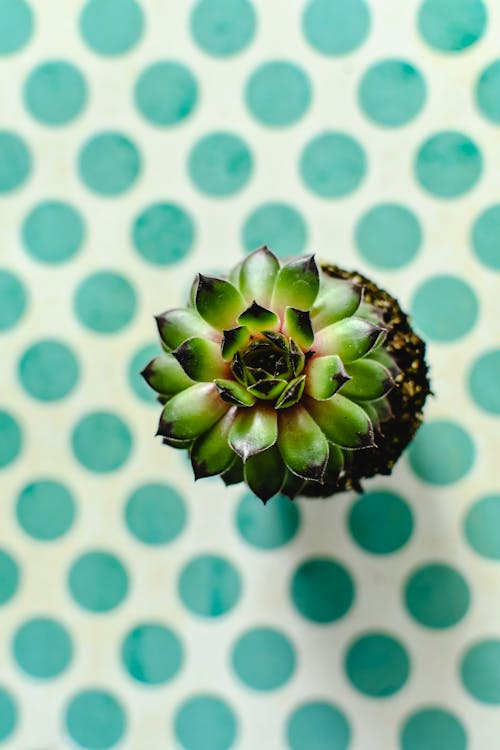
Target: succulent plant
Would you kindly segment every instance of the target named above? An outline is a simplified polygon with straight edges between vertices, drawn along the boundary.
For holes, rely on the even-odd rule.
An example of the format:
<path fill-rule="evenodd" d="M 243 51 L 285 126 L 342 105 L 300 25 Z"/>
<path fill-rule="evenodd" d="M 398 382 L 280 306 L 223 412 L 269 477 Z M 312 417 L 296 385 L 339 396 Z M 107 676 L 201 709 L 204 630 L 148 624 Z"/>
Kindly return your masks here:
<path fill-rule="evenodd" d="M 429 390 L 423 344 L 413 332 L 395 300 L 363 277 L 329 266 L 318 267 L 313 255 L 299 256 L 282 263 L 266 246 L 252 252 L 230 272 L 228 278 L 198 274 L 192 286 L 188 306 L 166 311 L 156 318 L 164 352 L 148 363 L 142 374 L 163 405 L 158 432 L 166 445 L 188 450 L 196 479 L 219 474 L 227 485 L 244 481 L 263 502 L 279 492 L 293 499 L 297 494 L 324 495 L 359 486 L 359 478 L 379 472 L 386 474 L 421 422 L 421 407 Z"/>

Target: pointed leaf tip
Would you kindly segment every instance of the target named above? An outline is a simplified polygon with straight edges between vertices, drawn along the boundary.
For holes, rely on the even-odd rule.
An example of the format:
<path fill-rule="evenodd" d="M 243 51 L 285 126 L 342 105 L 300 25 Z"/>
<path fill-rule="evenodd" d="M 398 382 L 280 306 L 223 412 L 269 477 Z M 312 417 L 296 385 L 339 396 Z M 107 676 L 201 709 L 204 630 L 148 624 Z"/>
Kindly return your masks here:
<path fill-rule="evenodd" d="M 245 307 L 245 302 L 237 288 L 227 280 L 217 277 L 198 274 L 195 295 L 196 309 L 203 319 L 216 329 L 220 330 L 233 327 L 238 316 Z"/>
<path fill-rule="evenodd" d="M 248 458 L 244 465 L 244 474 L 245 480 L 254 493 L 265 505 L 268 500 L 279 492 L 283 482 L 285 474 L 285 467 L 279 451 L 276 445 Z"/>
<path fill-rule="evenodd" d="M 281 268 L 276 279 L 271 307 L 281 313 L 287 305 L 302 310 L 309 310 L 313 305 L 319 290 L 319 271 L 313 254 L 294 258 Z"/>
<path fill-rule="evenodd" d="M 313 418 L 301 404 L 296 404 L 292 408 L 278 411 L 278 445 L 285 464 L 291 472 L 305 479 L 316 481 L 322 480 L 329 454 L 328 443 L 324 434 Z"/>
<path fill-rule="evenodd" d="M 234 451 L 245 461 L 250 457 L 274 445 L 277 438 L 277 419 L 276 412 L 272 409 L 255 406 L 251 409 L 241 410 L 237 415 L 229 436 L 229 442 Z"/>
<path fill-rule="evenodd" d="M 192 337 L 183 342 L 181 345 L 174 350 L 173 355 L 177 360 L 186 374 L 193 380 L 201 382 L 209 382 L 216 378 L 224 377 L 228 374 L 229 366 L 222 358 L 220 351 L 220 346 L 215 342 L 198 337 Z"/>
<path fill-rule="evenodd" d="M 306 365 L 307 379 L 305 391 L 309 396 L 319 400 L 325 400 L 330 398 L 348 381 L 350 377 L 345 369 L 342 361 L 338 355 L 313 356 Z"/>
<path fill-rule="evenodd" d="M 265 330 L 272 331 L 280 327 L 280 318 L 272 311 L 262 306 L 254 300 L 248 308 L 242 312 L 238 318 L 238 323 L 246 327 L 251 330 L 260 332 Z"/>
<path fill-rule="evenodd" d="M 223 360 L 230 361 L 238 351 L 241 348 L 249 341 L 250 333 L 248 329 L 243 324 L 223 331 L 222 343 L 221 346 Z"/>
<path fill-rule="evenodd" d="M 284 324 L 286 332 L 302 349 L 307 350 L 310 348 L 314 340 L 314 335 L 309 312 L 292 307 L 287 306 L 285 310 L 284 319 Z"/>
<path fill-rule="evenodd" d="M 309 397 L 304 398 L 304 404 L 311 416 L 319 426 L 328 440 L 333 443 L 344 448 L 355 449 L 369 448 L 374 446 L 374 434 L 372 424 L 368 416 L 361 406 L 338 393 L 337 393 L 329 399 L 324 401 L 318 401 Z"/>
<path fill-rule="evenodd" d="M 271 300 L 276 277 L 280 268 L 280 263 L 277 257 L 265 245 L 251 252 L 242 263 L 239 275 L 239 283 L 240 289 L 244 297 L 250 302 L 254 300 L 259 304 L 267 308 Z"/>
<path fill-rule="evenodd" d="M 344 363 L 350 363 L 364 356 L 381 343 L 388 330 L 363 319 L 351 317 L 332 324 L 319 331 L 315 337 L 315 349 L 320 355 L 337 354 Z"/>

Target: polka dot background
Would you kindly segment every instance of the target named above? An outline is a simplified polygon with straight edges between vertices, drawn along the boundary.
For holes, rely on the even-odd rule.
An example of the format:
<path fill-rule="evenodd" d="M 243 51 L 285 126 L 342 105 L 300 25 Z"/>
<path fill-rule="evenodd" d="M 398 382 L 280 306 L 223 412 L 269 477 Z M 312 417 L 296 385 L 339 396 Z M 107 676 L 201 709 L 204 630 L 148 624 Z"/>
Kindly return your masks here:
<path fill-rule="evenodd" d="M 499 5 L 495 0 L 192 0 L 50 0 L 0 0 L 0 489 L 0 748 L 8 750 L 157 750 L 497 750 L 500 733 L 500 395 L 500 59 L 498 51 Z M 434 394 L 426 408 L 426 423 L 391 476 L 371 479 L 364 495 L 346 494 L 327 501 L 272 499 L 265 508 L 244 487 L 223 488 L 217 479 L 194 483 L 185 456 L 154 439 L 160 408 L 138 373 L 159 350 L 152 315 L 184 303 L 194 273 L 225 269 L 265 242 L 281 256 L 315 251 L 319 258 L 362 271 L 398 297 L 427 341 Z"/>

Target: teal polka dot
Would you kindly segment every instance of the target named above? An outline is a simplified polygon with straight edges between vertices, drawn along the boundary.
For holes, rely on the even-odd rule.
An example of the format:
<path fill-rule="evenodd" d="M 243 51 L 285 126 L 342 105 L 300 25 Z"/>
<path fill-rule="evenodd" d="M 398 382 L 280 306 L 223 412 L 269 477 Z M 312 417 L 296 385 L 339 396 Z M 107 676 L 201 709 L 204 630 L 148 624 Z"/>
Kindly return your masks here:
<path fill-rule="evenodd" d="M 276 689 L 284 685 L 292 676 L 295 669 L 296 661 L 295 649 L 286 635 L 276 629 L 265 627 L 257 627 L 247 631 L 237 640 L 232 652 L 232 665 L 238 678 L 247 686 L 257 691 L 268 691 Z"/>
<path fill-rule="evenodd" d="M 187 513 L 184 499 L 174 487 L 168 484 L 150 483 L 141 486 L 133 492 L 128 501 L 125 510 L 125 518 L 128 529 L 134 536 L 145 544 L 154 545 L 163 545 L 171 542 L 178 537 L 185 527 L 187 519 Z"/>
<path fill-rule="evenodd" d="M 128 460 L 132 447 L 132 436 L 126 423 L 113 413 L 107 412 L 91 412 L 82 418 L 75 426 L 72 436 L 72 446 L 76 459 L 88 470 L 98 473 L 111 472 L 121 467 Z"/>
<path fill-rule="evenodd" d="M 198 0 L 191 15 L 191 31 L 196 42 L 206 53 L 218 57 L 226 57 L 241 51 L 250 43 L 255 33 L 256 19 L 254 8 L 249 0 Z"/>
<path fill-rule="evenodd" d="M 192 219 L 185 209 L 173 203 L 150 204 L 136 219 L 133 228 L 133 241 L 136 249 L 143 259 L 153 264 L 162 266 L 176 264 L 183 260 L 192 250 L 195 234 L 194 225 Z"/>
<path fill-rule="evenodd" d="M 479 261 L 487 267 L 496 271 L 500 270 L 500 205 L 492 205 L 481 214 L 474 223 L 472 235 L 473 245 L 475 254 Z"/>
<path fill-rule="evenodd" d="M 164 683 L 173 679 L 180 669 L 183 657 L 183 649 L 180 640 L 172 630 L 162 625 L 151 623 L 136 626 L 128 633 L 124 641 L 121 654 L 123 663 L 128 673 L 137 681 L 145 684 L 156 685 Z"/>
<path fill-rule="evenodd" d="M 198 91 L 196 80 L 190 70 L 180 63 L 172 62 L 158 62 L 145 69 L 140 76 L 135 87 L 135 102 L 137 107 L 146 119 L 156 126 L 167 126 L 177 124 L 190 115 L 196 103 Z"/>
<path fill-rule="evenodd" d="M 478 41 L 485 31 L 487 19 L 486 10 L 482 0 L 462 0 L 458 3 L 453 0 L 425 0 L 420 7 L 418 19 L 419 30 L 425 41 L 432 47 L 444 52 L 459 52 L 469 47 Z"/>
<path fill-rule="evenodd" d="M 285 61 L 273 61 L 262 65 L 254 71 L 247 83 L 245 91 L 245 97 L 247 106 L 254 117 L 265 125 L 272 126 L 285 126 L 293 124 L 303 116 L 309 107 L 311 100 L 311 85 L 309 79 L 302 69 L 293 63 Z"/>
<path fill-rule="evenodd" d="M 477 82 L 475 92 L 476 102 L 480 111 L 487 119 L 496 124 L 500 123 L 500 60 L 496 60 L 484 69 Z"/>
<path fill-rule="evenodd" d="M 351 730 L 349 722 L 343 712 L 335 706 L 325 702 L 316 701 L 303 704 L 294 710 L 287 723 L 286 732 L 289 750 L 346 750 L 350 747 Z"/>
<path fill-rule="evenodd" d="M 79 557 L 72 565 L 69 574 L 68 583 L 71 595 L 80 607 L 95 613 L 104 613 L 116 608 L 126 597 L 128 589 L 128 577 L 126 569 L 117 557 L 109 553 L 101 551 L 90 551 Z"/>
<path fill-rule="evenodd" d="M 0 687 L 0 741 L 7 739 L 13 732 L 17 724 L 18 714 L 17 703 L 9 692 L 3 688 Z"/>
<path fill-rule="evenodd" d="M 0 409 L 0 470 L 14 461 L 18 456 L 22 447 L 22 432 L 17 422 L 12 415 Z"/>
<path fill-rule="evenodd" d="M 468 333 L 474 326 L 477 320 L 479 305 L 477 297 L 472 287 L 459 277 L 445 274 L 432 277 L 423 282 L 414 295 L 412 302 L 412 312 L 416 326 L 430 339 L 441 342 L 455 341 Z"/>
<path fill-rule="evenodd" d="M 241 595 L 241 580 L 237 569 L 227 560 L 221 557 L 213 555 L 201 555 L 194 558 L 184 566 L 180 575 L 178 585 L 179 594 L 184 604 L 191 612 L 204 617 L 217 617 L 225 614 L 235 607 Z"/>
<path fill-rule="evenodd" d="M 198 189 L 204 193 L 218 197 L 231 195 L 242 189 L 249 180 L 253 166 L 253 159 L 249 148 L 241 138 L 234 134 L 221 132 L 210 134 L 199 140 L 191 151 L 188 164 L 190 177 Z"/>
<path fill-rule="evenodd" d="M 145 365 L 152 359 L 162 353 L 159 346 L 160 345 L 156 344 L 149 344 L 141 348 L 134 353 L 130 361 L 128 369 L 128 381 L 131 388 L 134 393 L 142 402 L 158 406 L 157 395 L 147 384 L 144 379 L 140 374 Z"/>
<path fill-rule="evenodd" d="M 118 743 L 126 731 L 126 716 L 123 708 L 114 696 L 104 691 L 98 690 L 85 690 L 74 696 L 69 703 L 66 710 L 65 720 L 66 728 L 72 740 L 87 750 L 106 750 Z"/>
<path fill-rule="evenodd" d="M 416 176 L 422 187 L 433 195 L 439 198 L 452 199 L 462 195 L 474 187 L 481 175 L 483 167 L 483 160 L 481 152 L 476 144 L 465 134 L 452 131 L 445 131 L 436 134 L 425 141 L 418 151 L 416 162 Z"/>
<path fill-rule="evenodd" d="M 469 376 L 469 388 L 472 398 L 478 407 L 490 414 L 495 415 L 500 415 L 500 391 L 499 387 L 500 379 L 500 349 L 487 351 L 474 361 Z"/>
<path fill-rule="evenodd" d="M 69 395 L 76 385 L 79 377 L 79 367 L 78 362 L 74 354 L 68 346 L 56 340 L 46 339 L 35 343 L 24 352 L 19 363 L 19 377 L 23 387 L 28 394 L 37 400 L 46 401 L 57 401 Z"/>
<path fill-rule="evenodd" d="M 437 707 L 430 707 L 416 711 L 405 721 L 401 734 L 401 750 L 449 750 L 467 750 L 467 736 L 464 728 L 460 721 L 450 712 Z"/>
<path fill-rule="evenodd" d="M 85 80 L 81 72 L 73 64 L 63 61 L 54 60 L 44 63 L 33 70 L 27 79 L 24 90 L 25 103 L 31 115 L 44 124 L 51 126 L 63 125 L 75 119 L 81 112 L 86 104 L 87 94 L 87 88 Z"/>
<path fill-rule="evenodd" d="M 249 252 L 263 245 L 267 244 L 275 254 L 282 258 L 294 255 L 298 255 L 303 252 L 307 239 L 307 226 L 303 217 L 294 207 L 283 203 L 268 203 L 261 205 L 252 212 L 245 221 L 242 232 L 242 241 L 245 251 Z"/>
<path fill-rule="evenodd" d="M 72 642 L 66 629 L 57 621 L 46 618 L 37 618 L 25 622 L 16 632 L 13 644 L 13 650 L 16 661 L 21 669 L 31 676 L 41 679 L 48 679 L 58 676 L 68 667 L 72 657 Z"/>
<path fill-rule="evenodd" d="M 100 194 L 107 196 L 113 196 L 121 194 L 131 187 L 137 178 L 141 170 L 141 159 L 139 151 L 133 142 L 121 133 L 113 132 L 101 132 L 88 140 L 84 145 L 79 156 L 79 175 L 88 188 Z"/>
<path fill-rule="evenodd" d="M 410 673 L 410 660 L 407 652 L 403 644 L 393 637 L 384 633 L 377 632 L 364 635 L 357 639 L 350 645 L 345 658 L 345 667 L 348 678 L 354 687 L 362 693 L 373 698 L 386 698 L 398 692 L 405 684 Z"/>
<path fill-rule="evenodd" d="M 143 31 L 144 21 L 141 6 L 134 0 L 88 0 L 83 9 L 80 18 L 80 31 L 86 44 L 98 54 L 111 56 L 123 54 L 133 47 L 138 41 Z"/>
<path fill-rule="evenodd" d="M 214 695 L 194 695 L 184 702 L 179 708 L 175 716 L 174 725 L 176 737 L 184 750 L 228 750 L 232 747 L 236 739 L 238 726 L 234 712 L 226 702 Z"/>
<path fill-rule="evenodd" d="M 247 543 L 259 549 L 266 550 L 275 549 L 285 545 L 293 539 L 299 529 L 300 517 L 298 506 L 291 503 L 289 499 L 281 495 L 271 498 L 265 506 L 256 503 L 254 494 L 250 492 L 243 496 L 237 508 L 236 517 L 236 523 L 239 533 Z"/>
<path fill-rule="evenodd" d="M 464 523 L 464 529 L 467 540 L 471 547 L 481 556 L 494 560 L 500 560 L 500 536 L 497 531 L 500 527 L 500 495 L 488 495 L 475 502 L 468 511 Z"/>
<path fill-rule="evenodd" d="M 31 170 L 32 164 L 32 158 L 28 147 L 23 139 L 18 135 L 9 131 L 4 130 L 0 132 L 0 194 L 12 191 L 21 186 L 27 179 Z"/>
<path fill-rule="evenodd" d="M 7 55 L 17 51 L 25 46 L 32 34 L 33 28 L 33 15 L 29 4 L 23 0 L 0 0 L 0 55 Z"/>
<path fill-rule="evenodd" d="M 387 490 L 376 490 L 371 492 L 366 492 L 354 503 L 350 511 L 348 520 L 349 530 L 352 536 L 359 546 L 368 552 L 379 555 L 385 555 L 394 553 L 406 544 L 411 536 L 413 528 L 413 517 L 411 509 L 403 497 Z"/>
<path fill-rule="evenodd" d="M 354 583 L 347 569 L 333 559 L 323 558 L 310 558 L 297 567 L 292 577 L 290 591 L 292 601 L 297 610 L 306 618 L 318 623 L 329 623 L 340 619 L 349 611 L 354 599 Z"/>
<path fill-rule="evenodd" d="M 16 507 L 17 520 L 22 529 L 33 538 L 42 541 L 51 541 L 60 537 L 67 533 L 73 523 L 75 515 L 75 503 L 71 492 L 61 483 L 51 480 L 37 480 L 25 486 L 18 496 Z"/>
<path fill-rule="evenodd" d="M 0 332 L 5 331 L 13 327 L 19 320 L 22 316 L 26 308 L 27 302 L 27 295 L 24 287 L 20 280 L 10 272 L 0 269 Z"/>
<path fill-rule="evenodd" d="M 318 51 L 326 55 L 338 56 L 352 52 L 364 42 L 370 29 L 370 16 L 367 4 L 362 0 L 309 0 L 306 6 L 303 18 L 303 31 L 308 42 Z"/>
<path fill-rule="evenodd" d="M 330 132 L 315 137 L 307 144 L 302 153 L 300 161 L 300 168 L 301 176 L 307 187 L 314 193 L 324 198 L 338 198 L 353 192 L 358 186 L 363 178 L 367 167 L 365 154 L 360 144 L 347 134 Z"/>
<path fill-rule="evenodd" d="M 30 212 L 22 225 L 22 239 L 27 252 L 37 261 L 49 264 L 61 263 L 71 259 L 80 248 L 84 237 L 84 224 L 83 219 L 77 209 L 70 204 L 60 201 L 48 201 L 37 204 Z"/>
<path fill-rule="evenodd" d="M 20 576 L 18 565 L 14 558 L 4 550 L 0 548 L 0 605 L 6 604 L 15 594 L 19 586 Z"/>
<path fill-rule="evenodd" d="M 470 603 L 470 592 L 468 583 L 461 573 L 454 568 L 444 564 L 436 563 L 423 566 L 412 573 L 405 585 L 405 604 L 410 614 L 421 624 L 430 628 L 440 629 L 450 627 L 461 621 L 468 611 Z"/>
<path fill-rule="evenodd" d="M 475 445 L 469 434 L 457 423 L 445 420 L 434 420 L 426 423 L 420 428 L 410 448 L 409 455 L 410 464 L 414 472 L 424 481 L 430 484 L 441 485 L 451 484 L 460 480 L 471 470 L 475 460 Z"/>
<path fill-rule="evenodd" d="M 461 676 L 465 689 L 477 700 L 486 704 L 500 704 L 500 639 L 481 640 L 469 647 L 465 653 L 461 665 Z"/>
<path fill-rule="evenodd" d="M 392 59 L 378 62 L 371 66 L 364 75 L 359 90 L 359 97 L 360 105 L 367 117 L 379 125 L 389 127 L 395 127 L 403 125 L 414 118 L 420 111 L 424 104 L 426 96 L 426 86 L 424 78 L 416 67 L 405 60 Z"/>
<path fill-rule="evenodd" d="M 355 237 L 357 246 L 363 258 L 376 267 L 389 270 L 402 268 L 411 262 L 418 253 L 422 240 L 422 231 L 419 221 L 413 212 L 404 206 L 396 203 L 384 203 L 372 207 L 361 218 L 356 227 Z"/>
<path fill-rule="evenodd" d="M 75 297 L 75 311 L 81 324 L 96 332 L 106 334 L 114 333 L 120 330 L 130 323 L 135 313 L 137 304 L 136 294 L 130 282 L 124 277 L 113 272 L 103 271 L 87 277 L 78 286 Z"/>

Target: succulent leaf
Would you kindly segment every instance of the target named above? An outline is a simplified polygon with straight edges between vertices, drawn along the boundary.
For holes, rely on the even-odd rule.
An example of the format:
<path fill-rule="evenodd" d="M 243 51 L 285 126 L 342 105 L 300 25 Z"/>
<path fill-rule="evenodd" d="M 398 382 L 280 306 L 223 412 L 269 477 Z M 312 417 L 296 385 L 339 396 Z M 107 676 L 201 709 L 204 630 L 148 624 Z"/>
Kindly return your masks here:
<path fill-rule="evenodd" d="M 265 503 L 273 496 L 279 492 L 284 480 L 285 474 L 285 467 L 278 446 L 274 445 L 273 446 L 248 458 L 244 465 L 244 477 L 246 482 L 252 491 Z"/>
<path fill-rule="evenodd" d="M 297 376 L 301 373 L 305 365 L 305 356 L 302 350 L 291 337 L 289 340 L 289 352 L 293 375 Z"/>
<path fill-rule="evenodd" d="M 288 408 L 299 402 L 303 394 L 306 378 L 305 374 L 297 377 L 290 381 L 282 391 L 275 403 L 275 409 L 281 409 Z"/>
<path fill-rule="evenodd" d="M 319 271 L 313 255 L 299 257 L 290 261 L 280 269 L 276 279 L 272 300 L 272 309 L 281 314 L 285 307 L 290 306 L 303 310 L 309 310 L 315 301 L 319 288 Z"/>
<path fill-rule="evenodd" d="M 314 345 L 315 350 L 320 354 L 338 354 L 344 363 L 349 363 L 364 356 L 374 348 L 385 333 L 384 329 L 368 321 L 353 317 L 341 320 L 324 328 L 316 334 Z"/>
<path fill-rule="evenodd" d="M 229 405 L 221 399 L 213 383 L 196 383 L 196 384 L 180 392 L 171 398 L 164 407 L 160 420 L 157 434 L 161 435 L 167 438 L 182 439 L 192 439 L 197 437 L 207 430 L 229 409 Z"/>
<path fill-rule="evenodd" d="M 192 445 L 193 441 L 192 439 L 178 439 L 167 437 L 162 437 L 162 443 L 171 447 L 179 449 L 188 449 Z"/>
<path fill-rule="evenodd" d="M 331 398 L 346 382 L 349 378 L 342 361 L 338 355 L 325 355 L 311 358 L 307 365 L 307 379 L 305 387 L 306 394 L 318 400 L 325 400 Z"/>
<path fill-rule="evenodd" d="M 393 359 L 385 349 L 381 347 L 376 348 L 378 349 L 372 350 L 367 356 L 366 354 L 366 359 L 374 360 L 378 362 L 385 367 L 390 371 L 393 377 L 396 377 L 402 373 L 400 369 Z"/>
<path fill-rule="evenodd" d="M 362 288 L 349 282 L 329 278 L 322 275 L 320 290 L 311 311 L 311 317 L 314 330 L 317 331 L 344 318 L 351 317 L 359 308 L 362 298 Z"/>
<path fill-rule="evenodd" d="M 280 318 L 272 311 L 260 305 L 254 300 L 250 306 L 239 315 L 238 319 L 238 323 L 253 331 L 273 331 L 280 327 Z"/>
<path fill-rule="evenodd" d="M 248 370 L 242 360 L 241 356 L 238 351 L 234 356 L 230 366 L 231 371 L 238 382 L 243 385 L 247 386 L 249 382 Z"/>
<path fill-rule="evenodd" d="M 249 391 L 249 390 L 236 381 L 225 379 L 215 379 L 214 382 L 221 398 L 229 403 L 243 408 L 253 406 L 256 399 Z"/>
<path fill-rule="evenodd" d="M 265 245 L 249 254 L 241 265 L 238 277 L 240 290 L 243 295 L 249 302 L 254 300 L 259 304 L 266 307 L 270 304 L 275 283 L 275 280 L 280 268 L 280 263 L 276 256 Z"/>
<path fill-rule="evenodd" d="M 212 341 L 196 337 L 192 337 L 183 342 L 181 345 L 174 350 L 173 355 L 181 366 L 184 371 L 192 380 L 200 382 L 206 382 L 211 381 L 215 378 L 223 378 L 229 373 L 229 366 L 222 358 L 219 345 Z"/>
<path fill-rule="evenodd" d="M 165 353 L 156 357 L 149 362 L 141 373 L 149 386 L 159 393 L 164 394 L 174 394 L 194 384 L 194 382 L 185 372 L 173 354 Z"/>
<path fill-rule="evenodd" d="M 395 384 L 388 369 L 376 361 L 367 359 L 362 359 L 346 365 L 347 372 L 351 379 L 342 386 L 342 395 L 355 400 L 368 401 L 374 400 L 386 395 Z"/>
<path fill-rule="evenodd" d="M 373 427 L 368 416 L 361 406 L 338 393 L 326 401 L 317 401 L 308 397 L 305 404 L 309 413 L 319 426 L 328 440 L 333 443 L 344 448 L 355 449 L 365 448 L 374 446 Z"/>
<path fill-rule="evenodd" d="M 234 451 L 245 461 L 250 457 L 274 445 L 277 438 L 277 414 L 272 408 L 266 408 L 257 405 L 251 409 L 246 409 L 238 413 L 230 432 L 229 442 Z"/>
<path fill-rule="evenodd" d="M 327 464 L 325 473 L 329 478 L 338 476 L 344 465 L 343 454 L 342 450 L 336 445 L 330 442 L 329 445 L 329 456 Z"/>
<path fill-rule="evenodd" d="M 287 385 L 287 380 L 276 378 L 267 378 L 258 381 L 254 384 L 250 385 L 247 389 L 249 393 L 263 400 L 272 400 L 279 396 Z"/>
<path fill-rule="evenodd" d="M 285 478 L 282 485 L 280 489 L 280 493 L 292 500 L 300 493 L 304 486 L 306 480 L 300 477 L 286 469 Z"/>
<path fill-rule="evenodd" d="M 228 436 L 237 412 L 237 407 L 232 407 L 206 432 L 199 436 L 194 442 L 191 449 L 191 461 L 195 479 L 221 474 L 231 466 L 235 455 L 228 442 Z"/>
<path fill-rule="evenodd" d="M 225 471 L 221 473 L 221 477 L 225 485 L 228 486 L 242 482 L 244 479 L 243 466 L 243 462 L 241 458 L 235 454 L 234 459 L 231 465 Z"/>
<path fill-rule="evenodd" d="M 291 307 L 286 307 L 284 315 L 284 327 L 288 335 L 303 349 L 308 350 L 311 346 L 314 339 L 314 335 L 309 312 Z"/>
<path fill-rule="evenodd" d="M 221 346 L 223 360 L 230 361 L 240 349 L 248 343 L 250 336 L 250 332 L 246 327 L 241 325 L 223 331 L 222 343 Z"/>
<path fill-rule="evenodd" d="M 356 317 L 362 318 L 371 322 L 377 325 L 383 325 L 383 311 L 380 309 L 366 302 L 362 301 L 357 310 L 356 311 Z"/>
<path fill-rule="evenodd" d="M 159 333 L 162 340 L 170 350 L 174 349 L 181 344 L 184 340 L 193 336 L 198 336 L 215 341 L 220 341 L 220 334 L 204 321 L 195 310 L 187 308 L 177 308 L 165 312 L 160 315 L 156 316 L 156 320 Z"/>
<path fill-rule="evenodd" d="M 327 440 L 321 429 L 308 412 L 302 405 L 296 404 L 292 408 L 278 411 L 278 446 L 287 468 L 293 473 L 305 479 L 321 482 L 328 458 L 329 450 Z"/>
<path fill-rule="evenodd" d="M 216 329 L 221 330 L 233 327 L 239 315 L 245 307 L 245 303 L 239 291 L 227 280 L 217 277 L 199 274 L 195 295 L 196 308 L 203 319 Z"/>
<path fill-rule="evenodd" d="M 360 406 L 365 410 L 373 424 L 375 426 L 380 430 L 381 429 L 381 425 L 394 417 L 394 415 L 389 402 L 385 397 L 369 402 L 360 402 Z"/>

